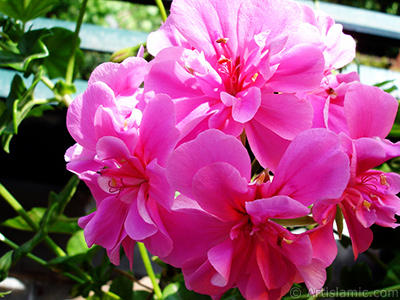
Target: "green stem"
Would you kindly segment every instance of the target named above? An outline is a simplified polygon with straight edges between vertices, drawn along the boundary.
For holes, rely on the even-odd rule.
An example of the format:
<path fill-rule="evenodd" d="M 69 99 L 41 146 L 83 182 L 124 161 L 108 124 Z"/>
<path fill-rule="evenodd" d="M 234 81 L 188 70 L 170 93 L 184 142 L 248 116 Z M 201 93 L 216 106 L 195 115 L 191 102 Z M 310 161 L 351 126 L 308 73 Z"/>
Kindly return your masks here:
<path fill-rule="evenodd" d="M 38 99 L 34 99 L 33 102 L 35 105 L 40 105 L 47 104 L 49 102 L 48 99 L 42 98 Z"/>
<path fill-rule="evenodd" d="M 1 183 L 0 185 L 0 194 L 13 209 L 18 213 L 35 232 L 37 232 L 39 228 L 32 220 L 28 214 L 20 204 L 8 191 Z M 47 245 L 53 252 L 55 254 L 60 257 L 66 256 L 66 253 L 48 236 L 44 237 L 44 241 Z"/>
<path fill-rule="evenodd" d="M 151 260 L 150 259 L 146 248 L 144 244 L 139 242 L 137 242 L 138 247 L 147 273 L 149 276 L 152 283 L 155 295 L 157 299 L 162 299 L 162 293 L 160 288 L 157 282 L 154 271 L 151 264 Z"/>
<path fill-rule="evenodd" d="M 19 246 L 7 238 L 2 234 L 0 232 L 0 240 L 13 249 L 15 249 L 14 250 L 19 248 Z M 30 253 L 29 252 L 26 256 L 37 263 L 43 266 L 46 266 L 47 264 L 48 263 L 44 260 Z"/>
<path fill-rule="evenodd" d="M 73 38 L 72 43 L 72 47 L 70 56 L 68 61 L 66 73 L 65 77 L 66 79 L 66 83 L 68 84 L 72 84 L 73 80 L 75 61 L 76 52 L 78 44 L 79 36 L 80 29 L 82 24 L 88 0 L 83 0 L 82 6 L 81 6 Z"/>
<path fill-rule="evenodd" d="M 113 271 L 120 274 L 120 275 L 124 276 L 133 282 L 145 288 L 150 291 L 152 291 L 152 288 L 143 284 L 138 280 L 131 274 L 127 272 L 117 268 L 116 267 Z"/>
<path fill-rule="evenodd" d="M 319 0 L 314 0 L 315 8 L 315 10 L 319 10 L 320 9 L 320 5 Z"/>
<path fill-rule="evenodd" d="M 26 256 L 33 261 L 43 266 L 48 267 L 47 262 L 44 260 L 36 256 L 31 253 L 26 254 Z M 0 232 L 0 241 L 3 242 L 10 247 L 15 250 L 19 248 L 19 246 L 7 238 L 2 234 Z M 68 278 L 73 280 L 81 284 L 85 283 L 85 281 L 80 278 L 75 276 L 72 274 L 64 272 L 61 273 L 61 274 Z"/>
<path fill-rule="evenodd" d="M 118 300 L 119 300 L 123 299 L 119 296 L 109 291 L 104 291 L 106 292 L 102 292 L 109 297 L 107 298 Z"/>
<path fill-rule="evenodd" d="M 167 18 L 167 14 L 164 6 L 162 0 L 155 0 L 156 3 L 158 7 L 162 17 L 163 21 L 165 22 Z"/>
<path fill-rule="evenodd" d="M 41 80 L 49 89 L 53 90 L 55 85 L 54 84 L 49 78 L 45 76 L 41 76 Z"/>

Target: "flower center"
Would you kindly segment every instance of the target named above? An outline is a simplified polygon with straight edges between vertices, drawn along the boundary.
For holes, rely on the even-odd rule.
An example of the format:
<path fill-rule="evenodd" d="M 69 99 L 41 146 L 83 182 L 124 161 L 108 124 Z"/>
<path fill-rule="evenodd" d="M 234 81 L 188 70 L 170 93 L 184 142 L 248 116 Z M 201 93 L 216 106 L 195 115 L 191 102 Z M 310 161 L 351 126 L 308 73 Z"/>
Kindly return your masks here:
<path fill-rule="evenodd" d="M 100 175 L 98 179 L 98 182 L 101 188 L 107 193 L 116 195 L 116 198 L 120 198 L 121 201 L 128 203 L 132 201 L 134 194 L 138 194 L 137 193 L 141 185 L 142 184 L 147 181 L 146 177 L 144 174 L 144 170 L 140 170 L 132 164 L 124 159 L 119 161 L 115 161 L 111 166 L 104 167 L 101 171 L 98 172 Z"/>
<path fill-rule="evenodd" d="M 228 93 L 234 96 L 245 89 L 249 88 L 256 80 L 259 74 L 257 72 L 249 74 L 243 74 L 244 66 L 240 62 L 240 57 L 232 58 L 231 52 L 229 48 L 229 39 L 223 37 L 216 40 L 217 48 L 217 52 L 219 56 L 217 68 L 216 68 L 222 79 L 227 93 Z M 246 81 L 247 76 L 251 80 Z"/>

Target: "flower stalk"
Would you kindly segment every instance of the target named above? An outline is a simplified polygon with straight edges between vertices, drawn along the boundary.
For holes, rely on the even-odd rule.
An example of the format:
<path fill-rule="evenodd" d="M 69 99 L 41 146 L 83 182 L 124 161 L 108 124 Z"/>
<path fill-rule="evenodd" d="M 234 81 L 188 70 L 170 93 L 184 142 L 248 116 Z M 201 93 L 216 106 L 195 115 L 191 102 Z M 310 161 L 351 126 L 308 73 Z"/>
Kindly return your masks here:
<path fill-rule="evenodd" d="M 156 299 L 162 299 L 162 293 L 157 281 L 154 271 L 151 264 L 151 261 L 148 254 L 147 250 L 144 244 L 139 242 L 137 242 L 138 247 L 144 264 L 146 270 L 148 275 L 149 276 L 152 283 L 154 292 L 156 297 Z"/>
<path fill-rule="evenodd" d="M 167 14 L 164 6 L 162 0 L 155 0 L 156 3 L 158 7 L 163 20 L 165 22 L 167 18 Z"/>
<path fill-rule="evenodd" d="M 88 0 L 83 0 L 83 1 L 79 14 L 72 42 L 72 48 L 70 56 L 68 62 L 65 78 L 66 79 L 66 83 L 70 84 L 73 82 L 73 78 L 75 62 L 76 52 L 78 44 L 79 34 L 86 8 L 86 7 Z"/>
<path fill-rule="evenodd" d="M 28 214 L 21 205 L 11 194 L 1 183 L 0 186 L 0 194 L 13 209 L 23 218 L 32 229 L 36 232 L 39 230 L 38 226 L 32 220 Z M 67 256 L 66 255 L 66 253 L 48 236 L 44 237 L 44 241 L 51 251 L 59 257 Z"/>

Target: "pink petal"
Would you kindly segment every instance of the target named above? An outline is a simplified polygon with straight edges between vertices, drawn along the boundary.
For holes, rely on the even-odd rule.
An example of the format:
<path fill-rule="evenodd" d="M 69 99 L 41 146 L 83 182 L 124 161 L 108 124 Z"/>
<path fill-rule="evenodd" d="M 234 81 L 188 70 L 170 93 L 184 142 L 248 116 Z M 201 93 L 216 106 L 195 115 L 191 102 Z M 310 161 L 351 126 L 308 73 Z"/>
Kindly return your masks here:
<path fill-rule="evenodd" d="M 373 234 L 371 229 L 363 227 L 356 217 L 351 206 L 344 200 L 341 204 L 343 213 L 349 232 L 352 243 L 354 259 L 357 259 L 359 253 L 361 253 L 367 250 L 371 244 L 373 239 Z"/>
<path fill-rule="evenodd" d="M 86 241 L 90 248 L 94 243 L 107 249 L 114 248 L 119 239 L 128 210 L 128 206 L 115 197 L 112 196 L 105 199 L 100 203 L 94 216 L 85 226 L 84 230 Z"/>
<path fill-rule="evenodd" d="M 234 220 L 243 218 L 244 206 L 244 202 L 254 199 L 254 195 L 250 195 L 246 179 L 242 177 L 238 170 L 237 170 L 230 164 L 223 162 L 217 162 L 208 165 L 202 168 L 194 175 L 192 185 L 192 191 L 194 198 L 203 209 L 209 213 L 219 217 L 223 220 Z"/>
<path fill-rule="evenodd" d="M 283 92 L 287 93 L 313 90 L 319 86 L 323 76 L 324 66 L 325 62 L 321 51 L 313 45 L 301 44 L 293 47 L 285 53 L 282 57 L 278 68 L 267 84 L 269 88 L 277 92 Z"/>
<path fill-rule="evenodd" d="M 200 257 L 206 258 L 207 252 L 212 248 L 228 238 L 229 238 L 229 233 L 232 227 L 232 223 L 226 223 L 207 213 L 197 208 L 179 208 L 175 211 L 169 212 L 163 210 L 160 214 L 166 229 L 172 239 L 174 247 L 169 255 L 161 258 L 162 260 L 176 267 L 181 267 L 187 261 L 193 258 Z"/>
<path fill-rule="evenodd" d="M 319 259 L 324 262 L 324 267 L 328 267 L 333 261 L 336 257 L 338 251 L 335 239 L 333 233 L 333 219 L 332 222 L 328 222 L 326 225 L 322 225 L 318 226 L 314 229 L 308 231 L 304 234 L 307 234 L 311 240 L 312 246 L 313 257 Z"/>
<path fill-rule="evenodd" d="M 355 147 L 355 153 L 353 153 L 357 159 L 357 175 L 361 174 L 367 171 L 380 165 L 390 159 L 400 156 L 400 143 L 395 144 L 387 140 L 376 138 L 359 138 L 353 142 Z"/>
<path fill-rule="evenodd" d="M 264 126 L 283 138 L 289 140 L 293 139 L 296 135 L 305 130 L 311 128 L 313 116 L 313 109 L 311 104 L 307 101 L 302 100 L 291 94 L 262 94 L 262 102 L 260 108 L 256 114 L 255 119 Z"/>
<path fill-rule="evenodd" d="M 97 154 L 97 159 L 100 161 L 111 159 L 126 159 L 131 158 L 131 154 L 128 148 L 125 143 L 121 140 L 115 137 L 111 136 L 106 136 L 101 138 L 100 138 L 96 146 Z"/>
<path fill-rule="evenodd" d="M 211 265 L 214 267 L 218 274 L 215 274 L 211 279 L 212 284 L 219 287 L 223 287 L 227 285 L 229 281 L 230 277 L 231 266 L 234 252 L 234 248 L 232 240 L 228 239 L 210 249 L 207 254 L 208 259 Z"/>
<path fill-rule="evenodd" d="M 146 166 L 146 174 L 148 178 L 149 190 L 148 189 L 149 198 L 153 199 L 163 206 L 165 209 L 171 209 L 174 197 L 174 191 L 168 183 L 166 175 L 165 169 L 158 165 L 157 161 L 155 160 L 150 163 L 150 164 Z"/>
<path fill-rule="evenodd" d="M 112 89 L 116 98 L 120 95 L 132 95 L 139 87 L 142 83 L 147 72 L 147 62 L 143 58 L 135 57 L 129 57 L 121 63 L 117 63 L 107 62 L 102 64 L 95 68 L 90 77 L 88 84 L 89 86 L 97 82 L 103 82 Z"/>
<path fill-rule="evenodd" d="M 270 170 L 274 171 L 287 148 L 290 143 L 290 141 L 281 137 L 254 119 L 249 122 L 245 124 L 245 129 L 246 135 L 252 151 L 262 167 L 267 168 Z"/>
<path fill-rule="evenodd" d="M 158 95 L 148 103 L 144 111 L 140 126 L 140 135 L 139 139 L 140 143 L 137 148 L 141 149 L 142 158 L 142 162 L 147 164 L 151 162 L 152 160 L 157 159 L 160 165 L 164 166 L 167 158 L 175 146 L 179 138 L 179 132 L 175 126 L 176 121 L 175 118 L 175 112 L 173 103 L 167 95 Z"/>
<path fill-rule="evenodd" d="M 189 197 L 193 199 L 192 186 L 193 178 L 199 169 L 212 163 L 217 162 L 226 162 L 238 170 L 241 176 L 245 178 L 247 182 L 250 180 L 250 159 L 246 150 L 240 142 L 235 137 L 226 135 L 219 131 L 212 129 L 200 134 L 195 140 L 185 143 L 178 147 L 171 155 L 167 162 L 167 177 L 172 187 Z"/>
<path fill-rule="evenodd" d="M 115 100 L 113 91 L 108 86 L 101 82 L 97 82 L 87 88 L 83 94 L 78 96 L 71 104 L 67 113 L 67 127 L 72 137 L 81 145 L 86 148 L 94 149 L 97 141 L 97 137 L 95 133 L 94 121 L 97 109 L 101 106 L 108 107 L 115 107 Z"/>
<path fill-rule="evenodd" d="M 160 212 L 161 208 L 158 205 L 154 199 L 149 199 L 148 204 L 147 202 L 147 207 L 151 213 L 151 217 L 158 230 L 152 235 L 141 241 L 145 244 L 145 245 L 148 250 L 154 255 L 161 257 L 167 256 L 173 248 L 173 244 L 171 239 L 165 227 L 161 218 Z"/>
<path fill-rule="evenodd" d="M 391 129 L 397 112 L 398 104 L 395 98 L 389 94 L 384 92 L 377 87 L 368 86 L 360 83 L 353 83 L 347 92 L 345 98 L 344 106 L 346 118 L 349 128 L 351 138 L 355 139 L 363 137 L 372 137 L 376 136 L 381 138 L 385 138 Z"/>
<path fill-rule="evenodd" d="M 237 35 L 236 31 L 237 13 L 238 8 L 241 2 L 236 0 L 230 2 L 213 0 L 209 1 L 191 0 L 179 0 L 174 2 L 171 8 L 171 15 L 178 30 L 187 40 L 193 48 L 200 49 L 205 53 L 207 57 L 215 54 L 221 46 L 216 41 L 221 38 L 228 38 L 229 48 L 233 51 L 237 48 Z M 235 57 L 237 53 L 234 52 L 230 56 Z"/>
<path fill-rule="evenodd" d="M 181 46 L 186 48 L 191 49 L 190 45 L 183 36 L 179 32 L 176 28 L 173 23 L 172 18 L 167 18 L 164 24 L 156 31 L 150 33 L 147 40 L 146 47 L 149 53 L 155 56 L 162 50 L 169 47 L 177 46 Z"/>
<path fill-rule="evenodd" d="M 200 96 L 205 96 L 199 85 L 195 77 L 185 69 L 176 61 L 171 59 L 169 60 L 157 60 L 157 57 L 152 64 L 148 74 L 145 80 L 145 92 L 149 91 L 153 91 L 157 94 L 160 93 L 164 93 L 170 96 L 174 100 L 184 98 L 196 98 Z M 167 49 L 163 50 L 168 53 L 174 50 L 177 52 L 182 53 L 182 49 Z M 159 54 L 162 55 L 163 51 Z"/>
<path fill-rule="evenodd" d="M 311 294 L 315 294 L 321 291 L 323 286 L 324 286 L 326 279 L 326 273 L 325 269 L 324 264 L 322 260 L 314 258 L 311 264 L 306 266 L 298 266 L 298 270 L 304 281 L 310 293 Z"/>
<path fill-rule="evenodd" d="M 129 211 L 124 224 L 127 234 L 134 240 L 143 240 L 151 236 L 157 232 L 157 227 L 151 218 L 150 213 L 147 208 L 146 201 L 143 189 L 144 188 L 142 184 L 137 199 L 133 199 L 132 203 L 130 204 Z"/>
<path fill-rule="evenodd" d="M 186 262 L 182 268 L 182 272 L 184 276 L 186 285 L 189 289 L 199 293 L 213 296 L 214 299 L 219 299 L 220 297 L 214 298 L 217 295 L 223 294 L 232 287 L 231 285 L 223 287 L 214 285 L 212 280 L 217 276 L 221 276 L 216 271 L 209 261 L 197 258 Z"/>
<path fill-rule="evenodd" d="M 125 254 L 129 261 L 130 265 L 130 269 L 132 270 L 133 266 L 133 258 L 135 242 L 127 236 L 122 242 L 122 244 Z"/>
<path fill-rule="evenodd" d="M 254 200 L 254 201 L 245 203 L 247 213 L 251 216 L 256 218 L 261 222 L 259 223 L 264 223 L 267 219 L 271 218 L 284 219 L 289 219 L 304 216 L 310 213 L 310 209 L 299 202 L 290 198 L 286 196 L 275 196 L 270 198 Z"/>
<path fill-rule="evenodd" d="M 249 121 L 254 117 L 258 110 L 260 106 L 261 102 L 261 93 L 260 89 L 255 87 L 248 88 L 249 89 L 239 93 L 234 98 L 232 112 L 232 116 L 234 120 L 241 123 L 245 123 Z"/>
<path fill-rule="evenodd" d="M 339 149 L 340 145 L 338 136 L 332 132 L 324 129 L 311 129 L 302 133 L 293 140 L 279 164 L 277 169 L 269 191 L 270 195 L 286 195 L 301 202 L 306 205 L 308 205 L 324 199 L 334 199 L 340 197 L 348 183 L 350 175 L 349 172 L 349 163 L 347 155 Z"/>

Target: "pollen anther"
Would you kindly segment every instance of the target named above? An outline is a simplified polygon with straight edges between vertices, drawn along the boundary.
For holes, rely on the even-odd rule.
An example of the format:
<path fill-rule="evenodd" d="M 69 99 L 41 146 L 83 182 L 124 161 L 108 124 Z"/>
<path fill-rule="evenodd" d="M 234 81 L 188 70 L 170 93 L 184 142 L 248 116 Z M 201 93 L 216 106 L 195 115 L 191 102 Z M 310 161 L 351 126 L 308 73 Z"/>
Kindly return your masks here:
<path fill-rule="evenodd" d="M 370 209 L 371 205 L 371 203 L 365 200 L 364 200 L 363 204 L 367 209 L 368 211 Z"/>
<path fill-rule="evenodd" d="M 219 65 L 220 64 L 226 63 L 230 61 L 231 60 L 222 55 L 220 59 L 218 61 Z"/>
<path fill-rule="evenodd" d="M 389 186 L 388 182 L 387 181 L 386 176 L 383 174 L 381 174 L 380 177 L 380 181 L 381 185 L 384 185 Z"/>
<path fill-rule="evenodd" d="M 216 40 L 216 43 L 222 43 L 226 44 L 227 43 L 229 39 L 227 38 L 220 38 Z"/>

